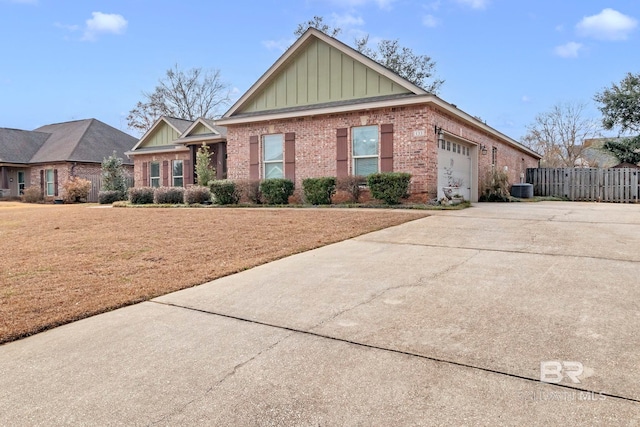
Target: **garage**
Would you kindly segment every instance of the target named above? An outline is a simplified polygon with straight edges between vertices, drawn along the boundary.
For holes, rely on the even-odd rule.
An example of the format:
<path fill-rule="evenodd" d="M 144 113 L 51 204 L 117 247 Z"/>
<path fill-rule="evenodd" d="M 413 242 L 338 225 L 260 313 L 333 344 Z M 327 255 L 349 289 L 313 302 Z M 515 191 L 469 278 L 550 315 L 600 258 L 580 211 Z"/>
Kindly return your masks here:
<path fill-rule="evenodd" d="M 449 187 L 453 188 L 453 194 L 462 196 L 464 200 L 477 201 L 477 146 L 447 134 L 448 135 L 441 135 L 438 139 L 438 200 L 444 197 L 444 188 Z"/>

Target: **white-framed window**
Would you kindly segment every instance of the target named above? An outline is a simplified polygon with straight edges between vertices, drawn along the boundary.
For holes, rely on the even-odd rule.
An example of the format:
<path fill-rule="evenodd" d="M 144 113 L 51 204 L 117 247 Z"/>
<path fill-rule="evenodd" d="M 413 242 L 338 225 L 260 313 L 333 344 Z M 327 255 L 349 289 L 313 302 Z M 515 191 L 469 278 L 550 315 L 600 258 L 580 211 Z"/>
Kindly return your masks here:
<path fill-rule="evenodd" d="M 54 170 L 52 169 L 46 169 L 45 172 L 46 194 L 48 196 L 54 196 L 55 194 L 55 185 Z"/>
<path fill-rule="evenodd" d="M 263 157 L 264 177 L 265 179 L 276 178 L 284 178 L 283 148 L 284 142 L 284 135 L 282 134 L 263 135 Z"/>
<path fill-rule="evenodd" d="M 150 169 L 149 175 L 150 179 L 150 186 L 152 187 L 156 187 L 156 188 L 160 186 L 160 163 L 158 162 L 151 162 L 150 165 L 149 169 Z"/>
<path fill-rule="evenodd" d="M 172 178 L 174 187 L 183 187 L 184 185 L 183 160 L 172 160 Z"/>
<path fill-rule="evenodd" d="M 23 195 L 24 194 L 25 186 L 25 172 L 23 171 L 18 171 L 17 174 L 18 187 L 18 191 L 19 195 Z"/>
<path fill-rule="evenodd" d="M 378 164 L 379 162 L 379 137 L 378 126 L 364 126 L 362 127 L 354 127 L 352 130 L 352 143 L 353 173 L 355 175 L 366 176 L 378 172 L 379 168 Z"/>

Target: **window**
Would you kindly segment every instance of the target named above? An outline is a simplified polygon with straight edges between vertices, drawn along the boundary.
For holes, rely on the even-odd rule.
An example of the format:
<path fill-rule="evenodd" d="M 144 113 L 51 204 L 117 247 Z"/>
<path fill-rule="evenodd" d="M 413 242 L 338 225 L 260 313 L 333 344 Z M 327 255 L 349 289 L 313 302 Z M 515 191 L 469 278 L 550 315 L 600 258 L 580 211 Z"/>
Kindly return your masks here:
<path fill-rule="evenodd" d="M 160 163 L 158 162 L 151 162 L 150 165 L 150 186 L 153 187 L 159 187 L 160 185 Z"/>
<path fill-rule="evenodd" d="M 17 176 L 18 183 L 18 187 L 19 195 L 23 195 L 24 194 L 25 184 L 25 175 L 24 171 L 18 171 Z"/>
<path fill-rule="evenodd" d="M 492 147 L 492 159 L 491 163 L 494 167 L 497 163 L 497 147 Z"/>
<path fill-rule="evenodd" d="M 445 142 L 447 143 L 447 151 L 451 151 L 451 145 L 450 141 Z"/>
<path fill-rule="evenodd" d="M 183 160 L 172 160 L 172 167 L 173 187 L 183 187 L 184 180 L 183 171 Z"/>
<path fill-rule="evenodd" d="M 47 196 L 54 196 L 55 194 L 54 169 L 46 169 L 45 172 L 46 192 Z"/>
<path fill-rule="evenodd" d="M 264 179 L 277 178 L 284 178 L 283 155 L 283 143 L 284 139 L 282 134 L 275 134 L 271 135 L 263 135 L 263 151 L 264 173 Z"/>
<path fill-rule="evenodd" d="M 354 170 L 354 175 L 366 176 L 378 172 L 378 155 L 379 135 L 377 126 L 366 126 L 364 127 L 357 127 L 353 128 L 352 134 Z"/>

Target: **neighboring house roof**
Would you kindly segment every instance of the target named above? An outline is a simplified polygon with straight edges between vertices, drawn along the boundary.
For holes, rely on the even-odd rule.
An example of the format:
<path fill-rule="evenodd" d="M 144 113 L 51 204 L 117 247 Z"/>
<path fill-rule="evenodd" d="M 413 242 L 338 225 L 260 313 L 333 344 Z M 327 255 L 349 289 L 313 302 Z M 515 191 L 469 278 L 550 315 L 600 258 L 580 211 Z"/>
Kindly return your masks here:
<path fill-rule="evenodd" d="M 9 129 L 0 129 L 0 157 L 4 162 L 19 163 L 87 162 L 92 163 L 100 163 L 115 151 L 117 155 L 122 157 L 127 149 L 137 142 L 135 138 L 96 119 L 86 119 L 43 126 L 33 131 L 24 131 Z M 128 159 L 122 158 L 125 164 L 131 163 Z"/>
<path fill-rule="evenodd" d="M 27 164 L 42 146 L 50 135 L 45 133 L 5 128 L 0 128 L 0 163 L 6 162 L 10 163 Z"/>
<path fill-rule="evenodd" d="M 625 168 L 640 169 L 640 165 L 638 165 L 631 163 L 627 162 L 623 162 L 611 167 L 614 168 Z"/>
<path fill-rule="evenodd" d="M 311 27 L 300 37 L 216 123 L 225 126 L 237 124 L 357 111 L 361 110 L 422 104 L 429 104 L 473 126 L 491 134 L 508 144 L 539 159 L 543 156 L 494 129 L 472 116 L 428 92 L 345 44 Z"/>

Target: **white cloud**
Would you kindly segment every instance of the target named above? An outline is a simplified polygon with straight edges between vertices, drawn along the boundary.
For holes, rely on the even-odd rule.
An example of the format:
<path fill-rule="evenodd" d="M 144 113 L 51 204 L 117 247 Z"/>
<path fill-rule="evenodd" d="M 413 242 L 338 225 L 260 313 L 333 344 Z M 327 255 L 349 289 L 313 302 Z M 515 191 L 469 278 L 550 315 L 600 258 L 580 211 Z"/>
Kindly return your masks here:
<path fill-rule="evenodd" d="M 107 33 L 118 34 L 122 34 L 126 29 L 128 23 L 122 15 L 116 14 L 107 14 L 100 12 L 92 12 L 92 18 L 87 20 L 83 40 L 94 41 L 99 34 Z"/>
<path fill-rule="evenodd" d="M 583 48 L 582 44 L 574 42 L 569 42 L 563 45 L 558 46 L 554 49 L 554 53 L 558 56 L 565 58 L 577 58 L 580 52 Z"/>
<path fill-rule="evenodd" d="M 262 41 L 263 46 L 264 46 L 269 50 L 276 50 L 282 52 L 286 51 L 295 41 L 295 39 L 281 39 L 279 40 L 268 40 Z"/>
<path fill-rule="evenodd" d="M 490 1 L 491 0 L 454 0 L 458 3 L 467 6 L 471 7 L 473 9 L 484 9 L 489 5 Z"/>
<path fill-rule="evenodd" d="M 350 14 L 341 15 L 335 14 L 337 13 L 332 13 L 332 22 L 334 26 L 342 29 L 343 30 L 353 27 L 364 26 L 364 21 L 361 17 L 357 17 Z"/>
<path fill-rule="evenodd" d="M 576 26 L 579 35 L 593 38 L 601 40 L 626 40 L 630 34 L 638 27 L 638 20 L 607 7 L 603 11 L 596 15 L 584 17 Z"/>
<path fill-rule="evenodd" d="M 531 98 L 529 96 L 525 95 L 523 96 L 522 96 L 521 100 L 523 103 L 527 103 L 531 102 Z"/>
<path fill-rule="evenodd" d="M 441 0 L 435 0 L 437 1 L 432 1 L 432 2 L 425 5 L 424 6 L 425 9 L 429 11 L 438 11 L 440 8 L 441 4 Z"/>
<path fill-rule="evenodd" d="M 330 2 L 343 7 L 347 9 L 356 7 L 365 6 L 372 3 L 377 5 L 380 9 L 388 10 L 392 8 L 393 3 L 398 0 L 329 0 Z"/>
<path fill-rule="evenodd" d="M 430 14 L 428 14 L 423 17 L 422 21 L 423 25 L 429 28 L 433 28 L 438 27 L 439 23 L 438 19 L 434 16 Z"/>

